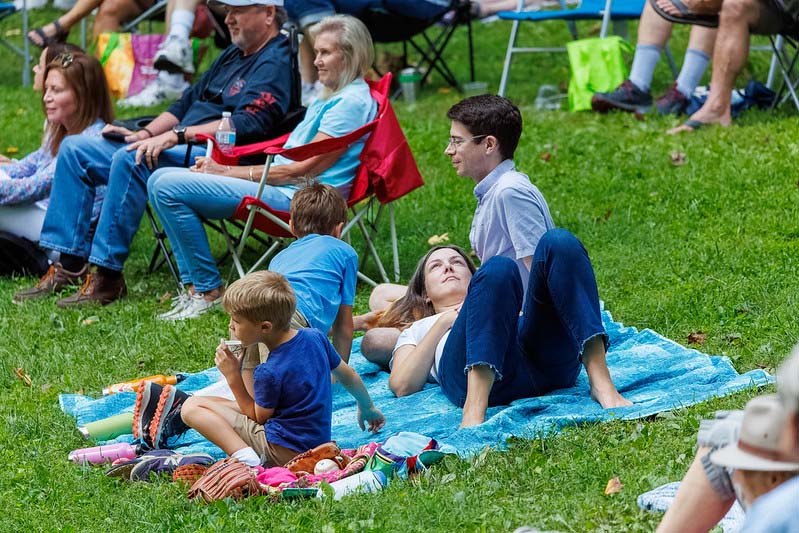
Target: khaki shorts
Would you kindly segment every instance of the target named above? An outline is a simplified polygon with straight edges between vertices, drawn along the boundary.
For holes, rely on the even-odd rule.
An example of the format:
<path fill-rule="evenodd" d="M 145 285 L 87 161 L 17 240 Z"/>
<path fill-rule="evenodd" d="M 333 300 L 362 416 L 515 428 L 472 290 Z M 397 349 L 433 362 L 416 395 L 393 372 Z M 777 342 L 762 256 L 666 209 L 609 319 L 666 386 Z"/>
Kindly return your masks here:
<path fill-rule="evenodd" d="M 257 346 L 249 346 L 246 348 L 242 364 L 242 370 L 252 370 L 260 364 L 266 361 L 269 353 L 269 348 L 260 342 Z M 310 327 L 307 321 L 300 311 L 295 311 L 291 318 L 290 325 L 294 329 L 301 329 Z"/>
<path fill-rule="evenodd" d="M 753 34 L 768 35 L 782 34 L 794 37 L 799 37 L 799 0 L 782 0 L 782 5 L 776 0 L 760 0 L 760 11 L 757 23 L 749 29 Z"/>
<path fill-rule="evenodd" d="M 295 457 L 299 452 L 290 449 L 279 445 L 268 442 L 266 439 L 264 426 L 249 418 L 245 415 L 241 413 L 237 413 L 234 418 L 232 425 L 237 434 L 258 454 L 261 460 L 261 464 L 266 467 L 278 466 L 282 466 Z"/>

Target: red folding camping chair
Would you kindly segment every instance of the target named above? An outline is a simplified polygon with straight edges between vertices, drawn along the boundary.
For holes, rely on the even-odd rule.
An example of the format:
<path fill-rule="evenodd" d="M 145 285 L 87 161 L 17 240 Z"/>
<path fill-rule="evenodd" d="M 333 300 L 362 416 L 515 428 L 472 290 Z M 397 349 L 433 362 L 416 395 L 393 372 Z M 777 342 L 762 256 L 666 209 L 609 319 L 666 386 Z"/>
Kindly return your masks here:
<path fill-rule="evenodd" d="M 302 161 L 314 156 L 343 149 L 369 134 L 359 158 L 361 162 L 357 169 L 348 203 L 352 215 L 342 231 L 342 238 L 349 240 L 351 229 L 358 227 L 365 243 L 365 248 L 361 261 L 361 270 L 367 258 L 371 256 L 375 262 L 383 282 L 390 281 L 375 245 L 376 232 L 385 207 L 388 211 L 393 262 L 394 281 L 399 281 L 399 259 L 393 201 L 423 185 L 423 181 L 389 100 L 391 77 L 390 72 L 376 82 L 366 80 L 378 107 L 376 119 L 346 135 L 292 148 L 284 148 L 288 135 L 261 143 L 238 147 L 226 154 L 220 151 L 211 136 L 201 136 L 213 144 L 212 158 L 219 164 L 235 165 L 241 157 L 262 153 L 267 155 L 257 194 L 243 198 L 231 220 L 245 223 L 238 236 L 231 235 L 223 221 L 221 226 L 236 269 L 240 277 L 258 268 L 286 244 L 286 240 L 294 238 L 288 227 L 289 213 L 273 209 L 260 200 L 274 156 L 280 154 L 294 161 Z M 272 238 L 271 243 L 250 269 L 244 269 L 242 254 L 254 228 Z M 359 278 L 373 286 L 377 283 L 359 271 Z"/>

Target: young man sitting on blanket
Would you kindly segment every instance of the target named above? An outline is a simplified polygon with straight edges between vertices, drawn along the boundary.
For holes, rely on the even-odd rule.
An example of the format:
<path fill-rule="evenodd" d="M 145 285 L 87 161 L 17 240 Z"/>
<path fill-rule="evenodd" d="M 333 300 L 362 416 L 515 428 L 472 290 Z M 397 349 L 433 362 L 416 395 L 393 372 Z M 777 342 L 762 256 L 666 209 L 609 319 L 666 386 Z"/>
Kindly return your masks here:
<path fill-rule="evenodd" d="M 483 423 L 486 406 L 504 404 L 517 398 L 535 396 L 557 388 L 573 385 L 581 364 L 587 368 L 593 398 L 604 408 L 632 405 L 615 388 L 606 365 L 607 336 L 602 325 L 595 277 L 587 253 L 576 237 L 561 229 L 556 229 L 544 197 L 526 175 L 517 171 L 512 159 L 522 131 L 522 114 L 508 99 L 489 94 L 467 98 L 449 109 L 451 124 L 449 141 L 445 150 L 459 176 L 473 179 L 478 202 L 470 234 L 471 244 L 483 264 L 472 279 L 461 303 L 442 312 L 425 282 L 399 299 L 417 301 L 423 305 L 406 305 L 407 301 L 395 301 L 392 307 L 408 313 L 386 312 L 394 323 L 377 322 L 382 328 L 368 332 L 361 349 L 368 359 L 383 364 L 393 360 L 391 387 L 398 396 L 421 390 L 428 375 L 447 378 L 437 380 L 449 399 L 464 409 L 462 427 Z M 442 313 L 442 324 L 417 337 L 418 343 L 409 343 L 407 336 L 399 338 L 399 329 L 435 313 Z M 426 279 L 438 280 L 432 269 L 448 261 L 428 261 L 429 255 L 420 265 Z M 462 275 L 442 276 L 442 282 L 467 280 L 465 269 Z M 486 341 L 492 346 L 507 346 L 507 350 L 485 350 Z M 504 301 L 497 291 L 509 294 Z M 488 292 L 497 299 L 486 298 Z"/>

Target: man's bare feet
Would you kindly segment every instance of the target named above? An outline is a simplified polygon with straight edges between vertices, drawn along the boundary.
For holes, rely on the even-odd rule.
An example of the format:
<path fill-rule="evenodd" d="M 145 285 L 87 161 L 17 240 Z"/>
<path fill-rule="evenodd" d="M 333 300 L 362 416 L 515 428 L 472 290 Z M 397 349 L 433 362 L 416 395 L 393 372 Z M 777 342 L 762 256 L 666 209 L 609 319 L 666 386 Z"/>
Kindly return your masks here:
<path fill-rule="evenodd" d="M 684 122 L 680 126 L 667 130 L 667 135 L 673 135 L 685 132 L 691 133 L 703 127 L 712 125 L 726 127 L 731 125 L 731 116 L 729 113 L 725 115 L 715 115 L 714 113 L 706 111 L 703 107 Z"/>

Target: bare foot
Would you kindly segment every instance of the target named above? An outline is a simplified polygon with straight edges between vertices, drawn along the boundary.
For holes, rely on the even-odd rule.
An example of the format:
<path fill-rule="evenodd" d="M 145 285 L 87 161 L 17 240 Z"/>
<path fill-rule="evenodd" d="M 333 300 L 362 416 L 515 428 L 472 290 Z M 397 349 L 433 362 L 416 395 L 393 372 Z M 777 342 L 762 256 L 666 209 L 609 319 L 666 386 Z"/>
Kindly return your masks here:
<path fill-rule="evenodd" d="M 730 126 L 731 122 L 731 114 L 721 115 L 716 115 L 711 112 L 707 111 L 702 108 L 691 116 L 691 117 L 680 125 L 667 131 L 667 135 L 672 135 L 679 134 L 684 132 L 691 133 L 705 126 L 713 125 L 725 127 Z"/>
<path fill-rule="evenodd" d="M 599 391 L 592 388 L 590 393 L 592 398 L 600 404 L 605 409 L 629 406 L 633 405 L 633 403 L 622 396 L 614 387 L 614 388 L 603 391 Z"/>
<path fill-rule="evenodd" d="M 475 426 L 481 424 L 485 421 L 485 413 L 481 414 L 477 413 L 471 413 L 464 409 L 461 423 L 458 429 Z"/>

